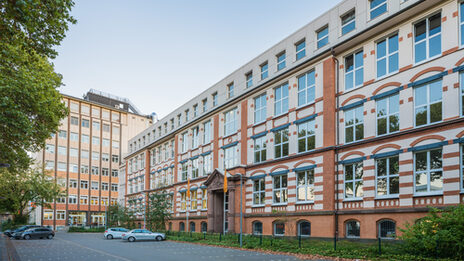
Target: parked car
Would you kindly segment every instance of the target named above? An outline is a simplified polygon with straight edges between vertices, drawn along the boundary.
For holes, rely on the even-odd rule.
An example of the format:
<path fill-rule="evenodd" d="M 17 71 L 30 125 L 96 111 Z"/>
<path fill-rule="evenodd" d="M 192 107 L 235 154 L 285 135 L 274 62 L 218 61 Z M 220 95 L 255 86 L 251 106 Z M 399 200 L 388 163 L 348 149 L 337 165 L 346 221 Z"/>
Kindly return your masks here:
<path fill-rule="evenodd" d="M 14 234 L 14 238 L 17 239 L 25 239 L 27 240 L 35 238 L 44 239 L 42 238 L 53 239 L 54 235 L 55 235 L 54 231 L 48 228 L 44 227 L 35 227 L 37 228 L 32 228 L 28 229 L 23 232 L 17 232 Z"/>
<path fill-rule="evenodd" d="M 18 228 L 4 231 L 4 234 L 10 237 L 12 237 L 14 233 L 21 232 L 21 233 L 28 229 L 38 227 L 43 227 L 39 225 L 25 225 L 23 226 L 22 226 Z"/>
<path fill-rule="evenodd" d="M 105 231 L 104 236 L 107 239 L 111 239 L 122 238 L 122 235 L 125 233 L 129 232 L 129 230 L 124 228 L 109 228 Z"/>
<path fill-rule="evenodd" d="M 131 242 L 133 242 L 137 240 L 154 240 L 158 241 L 165 240 L 166 238 L 165 234 L 162 233 L 152 232 L 148 230 L 144 229 L 134 229 L 122 235 L 122 239 Z"/>

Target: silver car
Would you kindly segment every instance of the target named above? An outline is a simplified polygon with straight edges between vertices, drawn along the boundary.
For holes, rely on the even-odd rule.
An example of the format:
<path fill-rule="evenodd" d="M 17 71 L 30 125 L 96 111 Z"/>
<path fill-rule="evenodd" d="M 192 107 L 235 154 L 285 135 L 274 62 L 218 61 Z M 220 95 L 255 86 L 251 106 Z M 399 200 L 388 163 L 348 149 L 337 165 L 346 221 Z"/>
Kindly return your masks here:
<path fill-rule="evenodd" d="M 105 231 L 104 236 L 105 238 L 110 239 L 122 238 L 122 235 L 125 233 L 129 232 L 129 230 L 124 228 L 120 228 L 116 227 L 117 228 L 109 228 Z"/>
<path fill-rule="evenodd" d="M 166 239 L 165 234 L 162 233 L 152 232 L 148 230 L 144 229 L 135 229 L 123 234 L 122 237 L 123 240 L 128 240 L 129 242 L 133 242 L 137 240 L 154 240 L 159 241 L 164 240 Z"/>

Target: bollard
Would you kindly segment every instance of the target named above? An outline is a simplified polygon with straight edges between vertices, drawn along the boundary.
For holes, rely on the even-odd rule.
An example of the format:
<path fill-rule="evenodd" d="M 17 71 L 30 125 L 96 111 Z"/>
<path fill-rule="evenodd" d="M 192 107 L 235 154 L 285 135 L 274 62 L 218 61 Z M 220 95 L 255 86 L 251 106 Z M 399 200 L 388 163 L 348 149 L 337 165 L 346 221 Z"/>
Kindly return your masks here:
<path fill-rule="evenodd" d="M 221 241 L 222 233 L 220 233 L 219 236 L 219 241 Z"/>
<path fill-rule="evenodd" d="M 240 243 L 240 234 L 237 234 L 237 243 Z"/>
<path fill-rule="evenodd" d="M 299 235 L 298 238 L 299 248 L 301 248 L 301 235 Z"/>
<path fill-rule="evenodd" d="M 203 234 L 203 238 L 205 241 L 206 237 L 206 232 L 204 232 Z"/>
<path fill-rule="evenodd" d="M 379 250 L 378 249 L 379 255 L 380 257 L 381 253 L 381 237 L 379 237 L 378 240 L 378 248 Z"/>
<path fill-rule="evenodd" d="M 337 239 L 335 235 L 334 237 L 334 251 L 338 250 L 337 249 Z"/>
<path fill-rule="evenodd" d="M 261 243 L 259 243 L 261 247 L 262 243 L 263 237 L 264 236 L 260 235 L 260 241 L 259 242 Z"/>

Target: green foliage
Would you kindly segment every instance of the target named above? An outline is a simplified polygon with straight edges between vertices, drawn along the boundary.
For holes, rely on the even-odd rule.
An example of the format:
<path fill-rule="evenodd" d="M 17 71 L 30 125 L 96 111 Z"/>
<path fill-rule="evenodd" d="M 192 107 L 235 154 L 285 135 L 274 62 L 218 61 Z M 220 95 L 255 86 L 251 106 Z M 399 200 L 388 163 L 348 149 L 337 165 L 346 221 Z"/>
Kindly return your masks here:
<path fill-rule="evenodd" d="M 57 184 L 47 175 L 38 169 L 30 169 L 13 172 L 4 168 L 0 168 L 0 211 L 11 213 L 13 216 L 13 220 L 17 223 L 27 221 L 28 214 L 32 209 L 28 208 L 28 202 L 34 202 L 36 206 L 49 206 L 47 202 L 51 202 L 57 198 L 63 196 L 63 192 L 58 184 Z"/>
<path fill-rule="evenodd" d="M 89 233 L 100 233 L 105 231 L 105 227 L 88 228 L 82 227 L 69 227 L 69 228 L 68 232 L 72 232 Z"/>
<path fill-rule="evenodd" d="M 12 230 L 16 229 L 22 226 L 27 224 L 27 219 L 26 221 L 22 220 L 15 220 L 17 221 L 10 219 L 6 219 L 8 220 L 3 221 L 0 226 L 1 231 L 4 231 L 9 229 Z"/>
<path fill-rule="evenodd" d="M 0 28 L 1 42 L 14 45 L 23 49 L 29 52 L 31 51 L 50 58 L 55 58 L 58 54 L 53 48 L 59 44 L 65 38 L 65 33 L 68 29 L 68 23 L 76 24 L 76 20 L 70 15 L 71 8 L 75 5 L 72 0 L 56 0 L 52 1 L 46 0 L 10 0 L 6 1 L 0 1 Z"/>
<path fill-rule="evenodd" d="M 463 204 L 443 210 L 433 209 L 427 216 L 419 220 L 414 224 L 407 224 L 405 229 L 400 230 L 404 232 L 400 238 L 405 241 L 405 251 L 414 255 L 443 257 L 448 258 L 454 258 L 460 260 L 464 260 L 464 206 Z"/>
<path fill-rule="evenodd" d="M 109 206 L 107 212 L 108 218 L 107 216 L 107 221 L 108 227 L 122 227 L 130 229 L 134 229 L 136 227 L 134 213 L 133 213 L 123 206 L 117 205 L 113 205 L 115 206 Z"/>
<path fill-rule="evenodd" d="M 171 216 L 171 202 L 169 198 L 170 196 L 164 193 L 151 193 L 148 198 L 148 205 L 146 211 L 146 218 L 147 224 L 146 228 L 153 231 L 158 230 L 162 230 L 166 229 L 166 223 L 170 220 Z"/>

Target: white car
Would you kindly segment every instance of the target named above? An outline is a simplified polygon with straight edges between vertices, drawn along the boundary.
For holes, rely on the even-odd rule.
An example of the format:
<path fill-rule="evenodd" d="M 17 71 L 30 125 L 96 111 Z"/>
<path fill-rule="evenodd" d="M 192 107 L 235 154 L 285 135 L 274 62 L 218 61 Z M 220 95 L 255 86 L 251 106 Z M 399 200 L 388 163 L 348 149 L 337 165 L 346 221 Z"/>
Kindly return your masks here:
<path fill-rule="evenodd" d="M 125 233 L 129 232 L 129 230 L 124 228 L 109 228 L 105 231 L 104 236 L 107 239 L 111 239 L 122 238 L 122 235 Z"/>
<path fill-rule="evenodd" d="M 122 237 L 123 240 L 128 240 L 129 242 L 133 242 L 137 240 L 154 240 L 159 241 L 164 240 L 166 239 L 165 234 L 162 233 L 152 232 L 148 230 L 144 229 L 135 229 L 123 234 Z"/>

